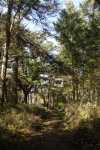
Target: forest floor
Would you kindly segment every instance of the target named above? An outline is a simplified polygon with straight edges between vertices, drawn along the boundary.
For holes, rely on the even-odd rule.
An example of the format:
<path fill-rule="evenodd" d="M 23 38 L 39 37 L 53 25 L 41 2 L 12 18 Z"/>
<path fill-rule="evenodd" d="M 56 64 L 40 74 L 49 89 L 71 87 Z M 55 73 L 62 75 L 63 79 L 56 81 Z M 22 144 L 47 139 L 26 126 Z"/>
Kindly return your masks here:
<path fill-rule="evenodd" d="M 68 150 L 66 146 L 61 139 L 65 134 L 63 130 L 63 122 L 64 124 L 63 120 L 62 116 L 63 118 L 63 113 L 60 112 L 59 114 L 57 110 L 52 110 L 51 113 L 51 117 L 43 123 L 44 127 L 44 129 L 42 133 L 42 145 L 41 150 L 43 149 L 44 150 Z"/>
<path fill-rule="evenodd" d="M 27 130 L 27 129 L 23 131 L 23 130 L 17 132 L 17 131 L 12 132 L 3 130 L 3 129 L 0 128 L 1 135 L 0 138 L 0 150 L 99 150 L 100 148 L 100 134 L 95 134 L 94 130 L 91 129 L 86 127 L 81 128 L 83 127 L 76 128 L 72 130 L 72 129 L 65 130 L 64 121 L 64 113 L 55 109 L 50 109 L 49 111 L 48 109 L 49 115 L 50 116 L 45 118 L 44 115 L 42 120 L 37 119 L 37 124 L 34 125 L 33 129 Z M 8 134 L 4 134 L 3 136 L 3 132 Z"/>
<path fill-rule="evenodd" d="M 7 131 L 5 135 L 2 137 L 0 137 L 0 150 L 68 150 L 65 143 L 63 141 L 63 136 L 65 136 L 65 132 L 63 130 L 63 118 L 62 120 L 63 115 L 62 112 L 58 112 L 57 110 L 49 110 L 49 117 L 46 117 L 48 118 L 43 120 L 42 119 L 42 124 L 40 119 L 39 121 L 37 118 L 37 123 L 33 128 L 33 130 L 27 130 L 27 129 L 23 131 L 17 132 L 13 132 L 11 133 Z M 2 135 L 5 131 L 2 131 Z"/>

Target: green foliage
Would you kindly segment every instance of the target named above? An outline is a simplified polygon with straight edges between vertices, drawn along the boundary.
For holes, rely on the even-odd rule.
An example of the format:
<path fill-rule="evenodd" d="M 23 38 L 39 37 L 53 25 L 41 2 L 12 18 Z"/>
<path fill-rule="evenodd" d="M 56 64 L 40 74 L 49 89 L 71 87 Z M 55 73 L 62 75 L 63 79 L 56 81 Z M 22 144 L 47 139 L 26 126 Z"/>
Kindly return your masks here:
<path fill-rule="evenodd" d="M 54 25 L 57 32 L 57 40 L 61 43 L 62 47 L 60 51 L 59 58 L 61 58 L 66 66 L 70 68 L 71 68 L 71 72 L 67 72 L 66 76 L 68 79 L 68 74 L 70 75 L 71 81 L 68 80 L 69 90 L 71 86 L 71 92 L 66 91 L 66 96 L 68 92 L 68 99 L 71 97 L 72 100 L 86 99 L 90 101 L 94 101 L 100 96 L 93 91 L 97 91 L 98 94 L 99 86 L 98 86 L 100 79 L 98 73 L 100 70 L 100 59 L 99 60 L 100 54 L 100 46 L 98 42 L 100 38 L 100 27 L 99 29 L 100 23 L 100 12 L 98 8 L 94 11 L 93 12 L 94 1 L 86 0 L 87 1 L 83 1 L 83 2 L 79 8 L 79 9 L 75 8 L 72 2 L 67 2 L 66 7 L 65 9 L 61 11 L 60 16 L 60 17 Z"/>
<path fill-rule="evenodd" d="M 24 105 L 19 105 L 11 107 L 12 106 L 5 107 L 5 109 L 0 112 L 0 127 L 2 127 L 10 131 L 11 132 L 15 132 L 13 131 L 20 132 L 29 132 L 31 129 L 35 130 L 35 127 L 38 126 L 42 129 L 42 119 L 47 119 L 49 117 L 49 113 L 45 108 L 41 107 L 37 107 L 33 105 L 29 105 L 23 104 Z"/>
<path fill-rule="evenodd" d="M 62 110 L 64 107 L 64 103 L 63 102 L 59 102 L 58 105 L 58 110 Z"/>
<path fill-rule="evenodd" d="M 66 143 L 69 148 L 69 149 L 86 150 L 99 150 L 100 148 L 100 131 L 99 133 L 100 127 L 100 105 L 96 103 L 85 103 L 81 104 L 77 103 L 70 104 L 66 105 L 65 110 L 64 124 L 66 131 L 65 137 L 61 137 L 63 138 L 64 145 Z"/>
<path fill-rule="evenodd" d="M 100 106 L 96 103 L 88 103 L 80 105 L 79 103 L 75 104 L 70 104 L 65 107 L 65 124 L 66 128 L 74 128 L 79 126 L 91 128 L 91 127 L 93 128 L 95 128 L 93 127 L 97 125 L 97 129 L 99 125 L 100 111 Z"/>

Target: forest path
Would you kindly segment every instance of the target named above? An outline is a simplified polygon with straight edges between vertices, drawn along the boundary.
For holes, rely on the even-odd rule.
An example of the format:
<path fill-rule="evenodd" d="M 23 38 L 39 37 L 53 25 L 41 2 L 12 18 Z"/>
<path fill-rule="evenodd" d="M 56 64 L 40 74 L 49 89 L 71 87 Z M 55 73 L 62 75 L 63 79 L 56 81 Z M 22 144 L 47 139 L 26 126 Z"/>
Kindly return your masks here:
<path fill-rule="evenodd" d="M 53 110 L 48 110 L 49 114 L 49 117 L 45 119 L 42 120 L 41 128 L 40 129 L 40 125 L 39 123 L 39 127 L 37 123 L 36 130 L 35 134 L 34 131 L 29 133 L 29 134 L 25 136 L 25 140 L 27 136 L 28 140 L 29 138 L 28 143 L 26 140 L 24 147 L 26 144 L 26 150 L 29 148 L 31 149 L 29 150 L 69 150 L 66 145 L 66 141 L 65 143 L 63 140 L 66 136 L 66 132 L 62 129 L 64 128 L 63 123 L 64 123 L 63 116 L 64 116 L 63 112 L 59 111 L 55 109 L 51 109 Z M 29 145 L 30 143 L 30 147 Z M 72 150 L 71 148 L 70 150 Z"/>
<path fill-rule="evenodd" d="M 42 145 L 41 150 L 68 150 L 68 149 L 61 139 L 63 136 L 64 135 L 63 126 L 64 121 L 63 120 L 63 113 L 56 110 L 51 110 L 51 117 L 43 123 L 44 129 L 42 132 Z"/>
<path fill-rule="evenodd" d="M 56 109 L 46 109 L 42 113 L 40 109 L 38 110 L 40 115 L 35 115 L 35 118 L 33 119 L 37 119 L 29 128 L 25 128 L 25 126 L 22 130 L 18 130 L 10 131 L 5 128 L 1 127 L 0 130 L 0 150 L 100 150 L 100 134 L 99 130 L 100 128 L 100 124 L 96 124 L 99 126 L 90 127 L 92 126 L 83 126 L 81 125 L 72 129 L 71 128 L 66 130 L 64 124 L 68 123 L 64 121 L 64 112 L 56 110 Z M 98 119 L 100 118 L 96 119 L 97 123 L 100 123 Z"/>
<path fill-rule="evenodd" d="M 69 149 L 68 147 L 69 143 L 71 146 L 70 138 L 68 134 L 68 132 L 63 130 L 64 128 L 63 124 L 64 124 L 63 116 L 64 116 L 63 112 L 61 112 L 57 110 L 51 109 L 53 110 L 47 110 L 47 115 L 49 111 L 49 116 L 46 118 L 42 119 L 42 121 L 39 125 L 39 127 L 37 123 L 37 126 L 33 127 L 30 131 L 26 129 L 26 132 L 13 132 L 7 136 L 3 137 L 5 138 L 1 138 L 0 143 L 0 150 L 35 150 L 74 150 L 71 148 Z"/>

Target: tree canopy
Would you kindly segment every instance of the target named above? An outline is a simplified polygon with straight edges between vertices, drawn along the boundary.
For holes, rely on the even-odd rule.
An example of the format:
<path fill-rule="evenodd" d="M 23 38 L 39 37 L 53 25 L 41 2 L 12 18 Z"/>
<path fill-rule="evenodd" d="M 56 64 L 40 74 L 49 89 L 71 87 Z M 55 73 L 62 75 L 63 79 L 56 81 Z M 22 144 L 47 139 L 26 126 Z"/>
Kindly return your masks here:
<path fill-rule="evenodd" d="M 100 71 L 100 31 L 100 11 L 98 5 L 94 10 L 94 1 L 87 0 L 82 2 L 77 9 L 71 1 L 66 3 L 66 7 L 60 11 L 60 14 L 57 20 L 55 21 L 54 26 L 56 33 L 55 38 L 58 42 L 55 46 L 54 41 L 52 42 L 48 41 L 48 37 L 50 32 L 48 17 L 55 16 L 59 8 L 59 3 L 61 2 L 51 0 L 49 1 L 26 1 L 6 0 L 4 1 L 0 1 L 0 6 L 4 11 L 0 11 L 0 18 L 1 22 L 0 29 L 0 47 L 1 51 L 0 53 L 1 77 L 0 79 L 1 85 L 0 89 L 1 101 L 2 106 L 6 102 L 16 103 L 16 104 L 24 100 L 26 104 L 31 100 L 39 99 L 45 104 L 48 100 L 52 105 L 61 101 L 65 102 L 70 101 L 81 101 L 81 99 L 84 101 L 93 101 L 94 99 L 98 100 L 100 95 L 99 93 L 100 79 L 99 75 Z M 24 24 L 23 20 L 32 21 L 36 25 L 41 24 L 44 30 L 36 31 L 32 31 Z"/>

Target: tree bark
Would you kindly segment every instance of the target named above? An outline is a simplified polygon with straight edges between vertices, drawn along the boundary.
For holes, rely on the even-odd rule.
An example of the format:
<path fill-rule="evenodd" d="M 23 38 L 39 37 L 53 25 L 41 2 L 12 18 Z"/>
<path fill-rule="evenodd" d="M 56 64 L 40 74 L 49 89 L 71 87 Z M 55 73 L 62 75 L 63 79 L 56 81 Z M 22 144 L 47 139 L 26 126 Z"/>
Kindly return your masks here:
<path fill-rule="evenodd" d="M 7 17 L 6 22 L 6 39 L 3 49 L 2 63 L 1 72 L 1 83 L 2 81 L 1 86 L 1 104 L 3 107 L 4 100 L 5 102 L 5 97 L 6 83 L 7 80 L 6 79 L 7 68 L 8 56 L 8 52 L 10 44 L 10 40 L 11 30 L 11 15 L 12 9 L 13 1 L 11 1 L 9 0 L 8 3 Z"/>
<path fill-rule="evenodd" d="M 27 105 L 27 101 L 28 93 L 26 91 L 23 91 L 24 95 L 24 101 Z"/>
<path fill-rule="evenodd" d="M 13 88 L 14 98 L 14 103 L 17 104 L 18 102 L 18 97 L 17 88 L 18 74 L 18 56 L 15 56 L 13 66 L 13 74 L 14 84 Z"/>
<path fill-rule="evenodd" d="M 5 102 L 5 98 L 6 84 L 7 79 L 6 76 L 7 65 L 8 55 L 8 48 L 7 50 L 6 42 L 3 48 L 3 53 L 2 60 L 1 73 L 1 104 L 3 107 L 4 100 Z"/>

